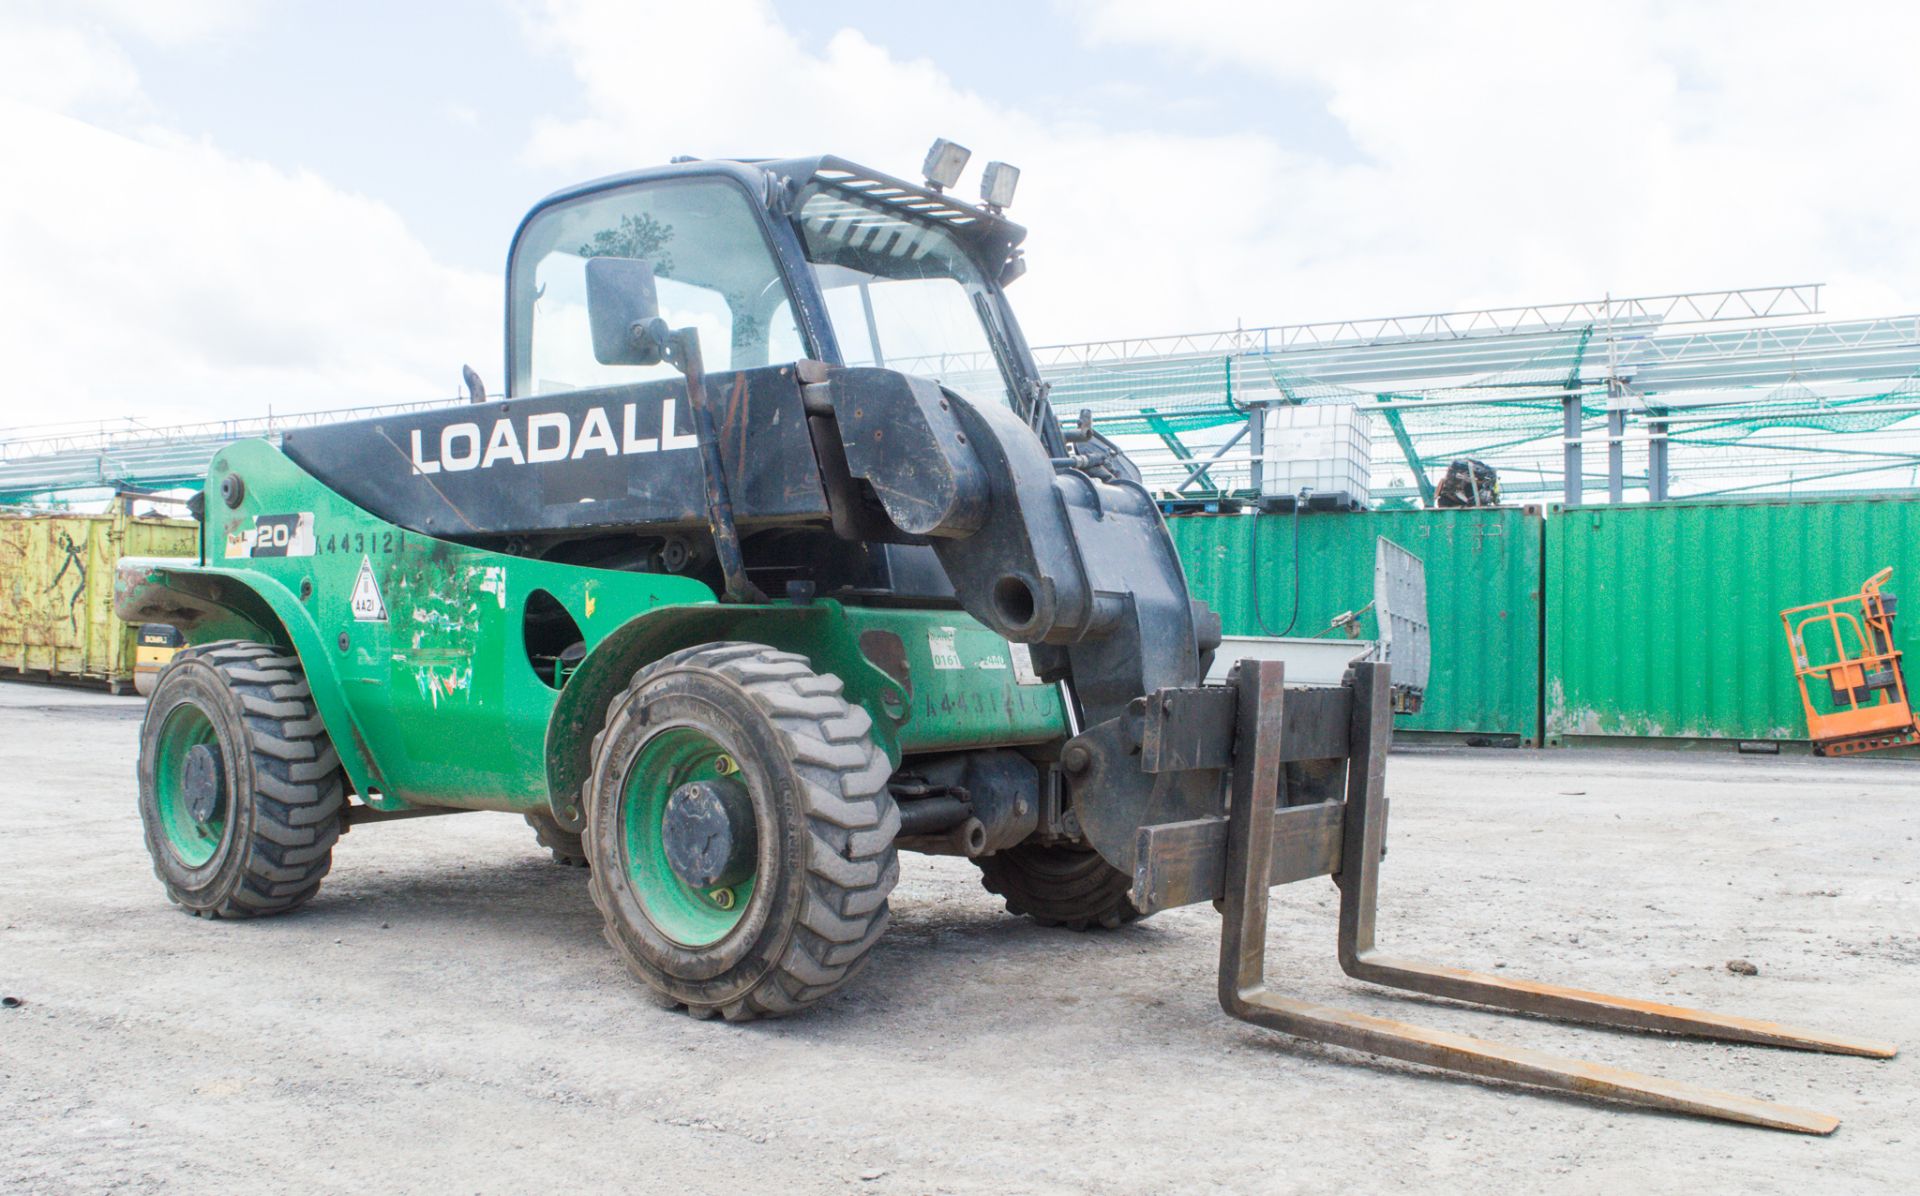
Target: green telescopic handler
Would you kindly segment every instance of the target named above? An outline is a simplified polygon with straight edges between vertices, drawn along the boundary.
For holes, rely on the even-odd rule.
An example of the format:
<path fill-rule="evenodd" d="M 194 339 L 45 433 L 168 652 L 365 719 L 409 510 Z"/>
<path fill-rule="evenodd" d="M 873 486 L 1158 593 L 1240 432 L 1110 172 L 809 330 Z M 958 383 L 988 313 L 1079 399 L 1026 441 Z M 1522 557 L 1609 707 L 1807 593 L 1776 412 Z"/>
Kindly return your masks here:
<path fill-rule="evenodd" d="M 1175 906 L 1212 902 L 1223 915 L 1219 997 L 1229 1015 L 1295 1036 L 1436 1068 L 1806 1133 L 1835 1128 L 1826 1115 L 1295 1000 L 1267 988 L 1263 969 L 1269 888 L 1328 875 L 1340 889 L 1337 956 L 1349 975 L 1373 984 L 1575 1021 L 1880 1058 L 1892 1047 L 1802 1029 L 1422 963 L 1375 947 L 1375 894 L 1384 846 L 1386 757 L 1393 713 L 1410 688 L 1393 658 L 1358 658 L 1326 675 L 1296 668 L 1284 644 L 1222 639 L 1219 619 L 1191 595 L 1155 498 L 1126 454 L 1085 422 L 1063 429 L 1005 294 L 1024 270 L 1023 229 L 1006 218 L 1014 174 L 996 162 L 980 205 L 958 200 L 950 145 L 916 185 L 841 159 L 691 160 L 579 185 L 539 202 L 517 230 L 508 262 L 505 395 L 232 443 L 214 456 L 200 503 L 198 559 L 125 559 L 115 585 L 122 618 L 178 627 L 187 644 L 158 678 L 140 735 L 139 802 L 148 846 L 168 897 L 190 913 L 219 919 L 285 913 L 314 897 L 348 826 L 473 809 L 519 813 L 558 860 L 584 866 L 610 943 L 661 1003 L 732 1021 L 798 1012 L 850 982 L 886 930 L 901 851 L 966 856 L 1012 912 L 1076 928 L 1115 927 Z"/>

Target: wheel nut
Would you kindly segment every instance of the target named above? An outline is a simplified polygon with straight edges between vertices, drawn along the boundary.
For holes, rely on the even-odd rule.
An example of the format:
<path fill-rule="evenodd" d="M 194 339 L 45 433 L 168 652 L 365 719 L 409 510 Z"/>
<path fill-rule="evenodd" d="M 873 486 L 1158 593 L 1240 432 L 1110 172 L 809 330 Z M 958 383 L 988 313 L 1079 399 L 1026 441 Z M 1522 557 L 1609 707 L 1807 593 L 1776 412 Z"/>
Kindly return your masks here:
<path fill-rule="evenodd" d="M 1083 744 L 1075 743 L 1068 746 L 1063 753 L 1062 763 L 1067 772 L 1077 774 L 1085 772 L 1093 762 L 1090 750 Z"/>

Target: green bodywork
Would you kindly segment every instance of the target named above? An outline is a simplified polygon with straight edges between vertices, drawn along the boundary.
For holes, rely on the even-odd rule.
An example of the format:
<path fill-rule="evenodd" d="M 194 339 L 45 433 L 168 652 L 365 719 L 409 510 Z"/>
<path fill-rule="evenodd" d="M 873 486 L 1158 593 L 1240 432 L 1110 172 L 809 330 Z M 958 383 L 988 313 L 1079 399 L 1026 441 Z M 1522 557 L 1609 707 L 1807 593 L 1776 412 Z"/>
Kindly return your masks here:
<path fill-rule="evenodd" d="M 121 563 L 115 600 L 122 613 L 181 626 L 190 644 L 239 637 L 292 647 L 302 661 L 317 706 L 356 793 L 376 809 L 443 807 L 553 813 L 564 825 L 579 826 L 577 795 L 589 769 L 588 753 L 612 700 L 640 668 L 675 650 L 718 640 L 747 640 L 806 655 L 816 670 L 841 677 L 848 697 L 872 714 L 875 738 L 896 765 L 911 754 L 1061 741 L 1070 733 L 1058 688 L 1021 680 L 1010 644 L 961 611 L 864 607 L 824 599 L 802 604 L 724 605 L 699 581 L 673 575 L 605 570 L 512 556 L 426 536 L 387 523 L 322 485 L 266 441 L 238 441 L 217 454 L 210 468 L 199 561 L 134 559 Z M 528 600 L 541 591 L 559 603 L 576 622 L 588 654 L 554 689 L 530 662 L 523 631 Z M 231 474 L 242 482 L 238 506 L 226 506 L 222 486 Z"/>

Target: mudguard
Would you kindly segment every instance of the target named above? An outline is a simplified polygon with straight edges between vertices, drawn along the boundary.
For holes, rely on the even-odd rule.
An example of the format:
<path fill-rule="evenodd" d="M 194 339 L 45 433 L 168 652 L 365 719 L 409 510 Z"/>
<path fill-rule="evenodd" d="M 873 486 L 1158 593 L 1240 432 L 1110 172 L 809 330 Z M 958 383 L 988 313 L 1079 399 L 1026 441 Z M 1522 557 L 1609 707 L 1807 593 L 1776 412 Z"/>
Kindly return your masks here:
<path fill-rule="evenodd" d="M 180 629 L 190 645 L 225 639 L 245 639 L 288 646 L 301 660 L 318 710 L 354 790 L 361 795 L 385 789 L 375 761 L 344 697 L 337 672 L 317 628 L 305 617 L 296 594 L 274 578 L 255 573 L 210 567 L 197 560 L 174 558 L 122 558 L 115 573 L 114 596 L 115 612 L 128 623 L 162 623 Z"/>
<path fill-rule="evenodd" d="M 591 742 L 604 724 L 608 707 L 641 668 L 681 648 L 728 640 L 752 641 L 806 656 L 817 671 L 840 677 L 848 699 L 865 708 L 873 719 L 873 737 L 896 767 L 909 755 L 1056 742 L 1068 735 L 1067 713 L 1058 688 L 1019 666 L 1009 642 L 961 612 L 854 607 L 825 600 L 804 604 L 686 606 L 654 610 L 632 618 L 599 642 L 571 675 L 548 720 L 545 741 L 546 786 L 556 819 L 572 829 L 584 816 L 577 799 L 591 768 Z"/>

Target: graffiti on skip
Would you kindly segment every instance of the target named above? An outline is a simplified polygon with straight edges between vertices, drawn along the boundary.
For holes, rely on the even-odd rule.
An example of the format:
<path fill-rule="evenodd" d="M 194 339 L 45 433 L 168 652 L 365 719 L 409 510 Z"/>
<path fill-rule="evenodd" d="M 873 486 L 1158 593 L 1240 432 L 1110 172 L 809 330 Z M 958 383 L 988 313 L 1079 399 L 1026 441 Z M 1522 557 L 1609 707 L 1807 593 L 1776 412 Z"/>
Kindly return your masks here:
<path fill-rule="evenodd" d="M 86 590 L 87 567 L 83 552 L 66 531 L 60 531 L 59 536 L 59 546 L 66 556 L 60 567 L 46 587 L 46 591 L 56 591 L 62 579 L 71 568 L 75 572 L 76 580 L 68 604 L 70 630 L 78 634 L 77 610 Z"/>

